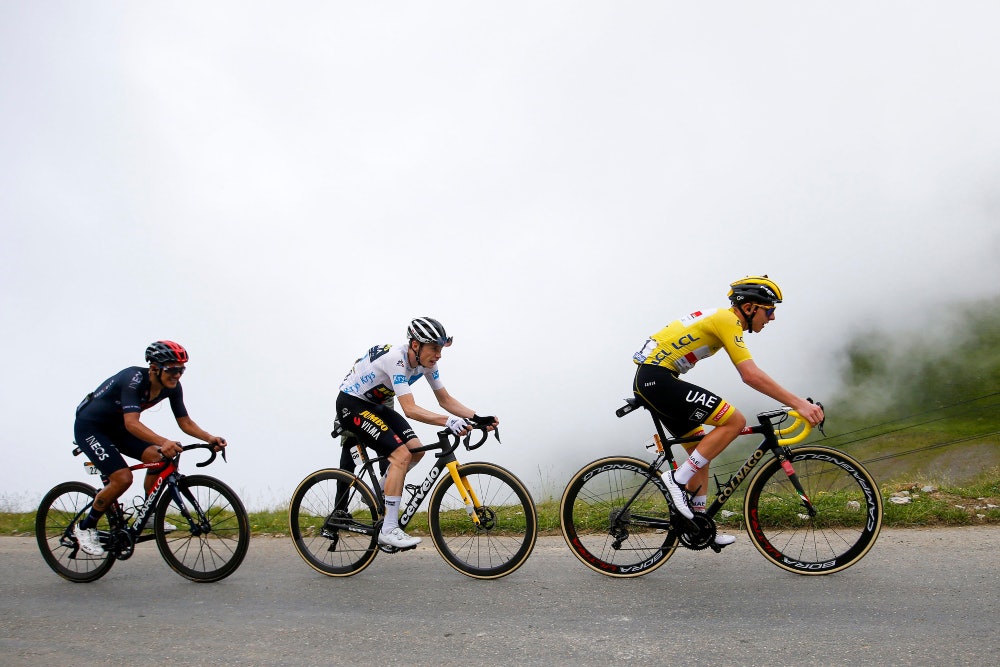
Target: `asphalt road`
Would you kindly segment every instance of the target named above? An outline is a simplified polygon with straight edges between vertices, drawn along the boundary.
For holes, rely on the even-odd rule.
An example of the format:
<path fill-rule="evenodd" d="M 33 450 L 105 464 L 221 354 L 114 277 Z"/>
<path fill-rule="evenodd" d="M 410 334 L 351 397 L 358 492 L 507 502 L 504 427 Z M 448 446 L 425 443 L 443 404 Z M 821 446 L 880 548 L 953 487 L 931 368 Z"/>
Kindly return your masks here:
<path fill-rule="evenodd" d="M 574 559 L 560 537 L 543 537 L 522 569 L 496 582 L 469 579 L 450 568 L 426 541 L 417 550 L 379 558 L 364 572 L 351 578 L 328 578 L 313 571 L 297 555 L 288 539 L 255 538 L 240 570 L 219 584 L 195 584 L 178 577 L 162 562 L 153 543 L 141 544 L 132 560 L 118 563 L 104 579 L 88 585 L 64 582 L 43 563 L 33 538 L 0 537 L 0 665 L 185 665 L 516 665 L 719 664 L 752 665 L 990 665 L 999 656 L 1000 528 L 949 529 L 884 531 L 874 549 L 855 567 L 831 576 L 809 577 L 783 572 L 760 557 L 744 535 L 723 553 L 680 551 L 659 570 L 634 580 L 616 580 L 596 574 Z"/>

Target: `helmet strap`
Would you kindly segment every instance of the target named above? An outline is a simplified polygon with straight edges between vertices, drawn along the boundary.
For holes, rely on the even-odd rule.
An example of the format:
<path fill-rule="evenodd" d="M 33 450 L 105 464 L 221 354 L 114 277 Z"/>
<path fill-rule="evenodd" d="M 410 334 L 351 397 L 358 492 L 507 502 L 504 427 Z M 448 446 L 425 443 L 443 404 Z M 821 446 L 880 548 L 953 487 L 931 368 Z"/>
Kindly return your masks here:
<path fill-rule="evenodd" d="M 751 303 L 753 307 L 750 313 L 748 315 L 742 308 L 742 304 L 736 308 L 746 324 L 746 330 L 748 334 L 753 333 L 752 324 L 752 320 L 759 308 L 759 304 Z"/>

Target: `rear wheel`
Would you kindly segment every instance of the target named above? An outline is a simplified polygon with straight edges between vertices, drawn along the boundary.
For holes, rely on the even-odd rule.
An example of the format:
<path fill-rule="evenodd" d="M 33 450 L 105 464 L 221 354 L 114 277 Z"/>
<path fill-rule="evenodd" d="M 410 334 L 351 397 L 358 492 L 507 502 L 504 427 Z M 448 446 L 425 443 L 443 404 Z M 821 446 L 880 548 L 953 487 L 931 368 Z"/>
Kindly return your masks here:
<path fill-rule="evenodd" d="M 494 579 L 507 575 L 519 568 L 527 559 L 533 549 L 537 536 L 537 513 L 530 494 L 517 477 L 503 467 L 487 463 L 474 463 L 458 466 L 458 472 L 463 482 L 479 502 L 473 511 L 479 522 L 473 520 L 450 474 L 446 475 L 435 488 L 430 499 L 428 514 L 430 532 L 436 548 L 445 560 L 458 571 L 476 579 Z"/>
<path fill-rule="evenodd" d="M 74 523 L 86 517 L 97 493 L 96 489 L 82 482 L 67 482 L 58 485 L 48 492 L 41 502 L 36 515 L 36 538 L 42 555 L 48 565 L 58 574 L 69 581 L 85 583 L 97 580 L 106 574 L 116 562 L 114 556 L 109 553 L 99 556 L 92 556 L 80 549 L 72 530 Z M 109 533 L 109 524 L 106 516 L 102 516 L 97 526 L 102 542 L 105 546 Z"/>
<path fill-rule="evenodd" d="M 378 552 L 377 538 L 380 509 L 372 491 L 355 474 L 339 469 L 324 469 L 313 473 L 303 480 L 293 494 L 289 510 L 289 523 L 294 545 L 300 556 L 315 570 L 329 576 L 349 576 L 361 571 L 371 564 Z"/>
<path fill-rule="evenodd" d="M 241 564 L 249 548 L 250 532 L 248 516 L 238 496 L 223 482 L 208 476 L 193 475 L 182 477 L 178 482 L 179 500 L 173 497 L 172 489 L 168 489 L 158 502 L 153 527 L 159 549 L 167 564 L 177 573 L 193 581 L 205 583 L 218 581 L 232 574 Z M 175 525 L 177 529 L 168 533 L 163 530 L 165 520 Z"/>
<path fill-rule="evenodd" d="M 560 505 L 561 528 L 565 539 L 573 554 L 586 566 L 599 573 L 620 578 L 636 577 L 651 572 L 662 565 L 674 554 L 678 541 L 675 532 L 669 529 L 670 508 L 666 490 L 659 476 L 649 472 L 649 463 L 630 457 L 608 457 L 590 463 L 574 475 L 564 492 Z"/>
<path fill-rule="evenodd" d="M 882 524 L 882 502 L 880 492 L 872 476 L 854 459 L 834 449 L 818 446 L 792 448 L 790 462 L 815 512 L 812 517 L 778 460 L 773 459 L 762 466 L 749 484 L 744 509 L 744 516 L 751 541 L 765 558 L 779 567 L 798 574 L 819 575 L 840 571 L 858 562 L 874 545 Z"/>

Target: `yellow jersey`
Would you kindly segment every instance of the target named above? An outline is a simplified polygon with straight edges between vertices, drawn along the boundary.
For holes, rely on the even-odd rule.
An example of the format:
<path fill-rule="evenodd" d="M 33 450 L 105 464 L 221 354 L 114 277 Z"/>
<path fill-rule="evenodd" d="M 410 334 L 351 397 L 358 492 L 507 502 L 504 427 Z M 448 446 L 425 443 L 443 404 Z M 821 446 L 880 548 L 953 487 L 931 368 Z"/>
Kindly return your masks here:
<path fill-rule="evenodd" d="M 665 367 L 679 374 L 686 373 L 699 361 L 712 355 L 724 347 L 734 365 L 753 358 L 743 341 L 743 329 L 737 315 L 730 309 L 712 309 L 693 313 L 672 322 L 648 339 L 643 347 L 632 356 L 635 364 L 645 364 Z"/>

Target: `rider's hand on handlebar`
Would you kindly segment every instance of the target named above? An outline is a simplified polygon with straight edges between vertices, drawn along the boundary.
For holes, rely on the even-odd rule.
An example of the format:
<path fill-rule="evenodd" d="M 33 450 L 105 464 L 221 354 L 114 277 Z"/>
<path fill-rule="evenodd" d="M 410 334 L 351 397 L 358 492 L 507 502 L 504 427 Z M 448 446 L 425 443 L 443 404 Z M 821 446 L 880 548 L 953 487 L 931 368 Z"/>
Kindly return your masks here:
<path fill-rule="evenodd" d="M 461 417 L 451 416 L 447 418 L 446 427 L 452 431 L 456 435 L 464 435 L 472 430 L 472 424 L 466 419 Z"/>
<path fill-rule="evenodd" d="M 218 436 L 213 436 L 206 441 L 212 445 L 212 450 L 217 452 L 220 451 L 227 446 L 227 442 L 225 438 Z"/>
<path fill-rule="evenodd" d="M 162 442 L 159 446 L 159 453 L 165 458 L 172 458 L 183 451 L 183 447 L 181 443 L 164 438 Z"/>
<path fill-rule="evenodd" d="M 475 426 L 479 427 L 486 426 L 486 431 L 493 431 L 498 427 L 499 421 L 497 417 L 493 416 L 482 417 L 474 414 L 471 420 Z"/>
<path fill-rule="evenodd" d="M 823 410 L 820 405 L 810 402 L 803 402 L 801 405 L 795 406 L 795 411 L 812 426 L 820 424 L 825 418 Z"/>

